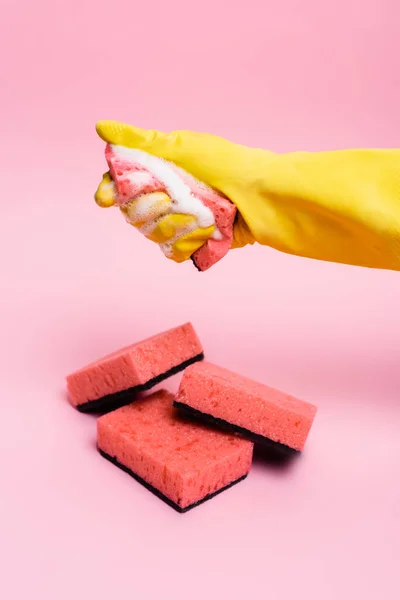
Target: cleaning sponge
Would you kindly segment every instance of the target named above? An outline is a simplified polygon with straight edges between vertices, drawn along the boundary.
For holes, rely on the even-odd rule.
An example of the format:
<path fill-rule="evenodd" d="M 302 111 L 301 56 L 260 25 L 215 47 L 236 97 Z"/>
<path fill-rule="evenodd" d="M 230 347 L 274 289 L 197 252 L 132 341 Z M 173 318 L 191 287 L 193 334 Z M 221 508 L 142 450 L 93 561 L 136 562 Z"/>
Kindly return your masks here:
<path fill-rule="evenodd" d="M 95 196 L 97 204 L 104 207 L 115 205 L 119 206 L 125 214 L 127 221 L 136 227 L 148 238 L 157 243 L 165 255 L 179 262 L 190 257 L 198 269 L 204 271 L 224 257 L 231 247 L 233 236 L 233 226 L 237 210 L 235 206 L 224 196 L 199 181 L 177 166 L 140 150 L 107 144 L 106 149 L 106 158 L 110 171 L 104 175 Z M 166 235 L 167 230 L 171 230 L 170 235 Z"/>
<path fill-rule="evenodd" d="M 189 322 L 183 325 L 159 334 L 145 340 L 122 349 L 95 362 L 67 377 L 67 384 L 70 402 L 82 412 L 86 412 L 112 409 L 131 402 L 136 392 L 149 389 L 169 376 L 182 370 L 191 363 L 204 359 L 203 349 L 193 327 Z"/>
<path fill-rule="evenodd" d="M 98 449 L 103 456 L 124 470 L 180 512 L 185 512 L 245 478 L 250 469 L 252 459 L 253 443 L 236 436 L 208 428 L 200 424 L 183 420 L 172 406 L 173 395 L 165 391 L 161 390 L 145 398 L 99 418 L 97 423 L 98 437 Z"/>
<path fill-rule="evenodd" d="M 317 410 L 316 406 L 241 376 L 210 363 L 204 363 L 190 366 L 185 370 L 174 405 L 190 414 L 221 425 L 242 434 L 252 440 L 264 442 L 273 442 L 283 449 L 288 448 L 298 451 L 303 449 Z"/>

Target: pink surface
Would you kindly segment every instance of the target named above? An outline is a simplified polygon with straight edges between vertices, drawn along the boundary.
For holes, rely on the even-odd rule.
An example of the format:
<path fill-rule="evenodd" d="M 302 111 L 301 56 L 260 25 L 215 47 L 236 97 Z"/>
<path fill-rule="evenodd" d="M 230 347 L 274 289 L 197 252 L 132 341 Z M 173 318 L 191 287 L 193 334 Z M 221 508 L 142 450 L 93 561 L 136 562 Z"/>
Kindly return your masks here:
<path fill-rule="evenodd" d="M 144 399 L 99 418 L 97 424 L 97 441 L 99 449 L 129 469 L 181 508 L 184 509 L 247 475 L 251 466 L 254 445 L 246 440 L 180 419 L 172 404 L 175 396 L 163 389 Z"/>
<path fill-rule="evenodd" d="M 7 600 L 52 600 L 128 598 L 179 600 L 203 600 L 212 594 L 237 600 L 268 592 L 268 600 L 399 600 L 398 559 L 400 552 L 400 401 L 400 275 L 301 260 L 258 247 L 235 250 L 207 272 L 200 275 L 191 264 L 176 265 L 163 258 L 156 246 L 121 224 L 120 215 L 100 210 L 92 199 L 104 166 L 103 146 L 93 130 L 96 120 L 110 118 L 168 131 L 176 127 L 206 130 L 241 142 L 280 151 L 363 146 L 398 146 L 400 129 L 399 0 L 250 0 L 246 2 L 168 0 L 134 3 L 130 0 L 65 2 L 3 0 L 0 20 L 2 72 L 0 165 L 2 170 L 0 329 L 1 434 L 0 591 Z M 193 322 L 211 361 L 317 404 L 319 411 L 302 456 L 291 468 L 279 469 L 257 457 L 246 482 L 183 518 L 101 458 L 96 451 L 96 419 L 73 410 L 65 398 L 64 375 L 110 351 L 187 320 Z M 179 377 L 167 386 L 176 391 Z"/>
<path fill-rule="evenodd" d="M 175 170 L 189 187 L 194 195 L 213 212 L 216 224 L 222 239 L 210 239 L 198 250 L 193 255 L 193 259 L 198 269 L 204 272 L 225 256 L 231 247 L 233 236 L 233 225 L 236 214 L 236 207 L 226 198 L 197 180 L 181 169 L 170 163 L 171 168 Z M 106 158 L 112 179 L 115 183 L 117 192 L 117 203 L 122 206 L 129 201 L 143 194 L 160 191 L 167 192 L 165 185 L 158 180 L 154 175 L 142 167 L 131 162 L 120 158 L 113 153 L 111 145 L 106 145 Z M 131 172 L 150 173 L 150 180 L 139 184 L 131 177 L 126 177 Z"/>
<path fill-rule="evenodd" d="M 221 419 L 230 424 L 235 425 L 299 451 L 303 450 L 308 435 L 316 413 L 316 407 L 311 404 L 230 371 L 208 362 L 197 365 L 192 365 L 185 370 L 180 385 L 176 400 L 181 403 L 212 417 Z"/>
<path fill-rule="evenodd" d="M 111 354 L 67 376 L 67 385 L 70 402 L 75 406 L 144 384 L 202 353 L 203 349 L 191 322 L 155 335 Z"/>

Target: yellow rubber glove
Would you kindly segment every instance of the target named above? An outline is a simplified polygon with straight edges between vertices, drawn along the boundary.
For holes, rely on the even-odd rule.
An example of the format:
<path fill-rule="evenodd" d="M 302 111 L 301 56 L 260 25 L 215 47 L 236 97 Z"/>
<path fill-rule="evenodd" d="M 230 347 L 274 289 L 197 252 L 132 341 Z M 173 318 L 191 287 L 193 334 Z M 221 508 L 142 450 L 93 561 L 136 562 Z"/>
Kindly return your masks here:
<path fill-rule="evenodd" d="M 139 149 L 173 162 L 210 186 L 226 195 L 238 208 L 239 216 L 235 225 L 233 248 L 257 242 L 291 254 L 322 260 L 375 268 L 400 270 L 400 149 L 386 150 L 349 150 L 315 153 L 298 152 L 280 155 L 268 151 L 241 146 L 212 135 L 181 131 L 165 134 L 156 131 L 144 130 L 113 121 L 100 121 L 96 127 L 98 134 L 105 142 Z"/>

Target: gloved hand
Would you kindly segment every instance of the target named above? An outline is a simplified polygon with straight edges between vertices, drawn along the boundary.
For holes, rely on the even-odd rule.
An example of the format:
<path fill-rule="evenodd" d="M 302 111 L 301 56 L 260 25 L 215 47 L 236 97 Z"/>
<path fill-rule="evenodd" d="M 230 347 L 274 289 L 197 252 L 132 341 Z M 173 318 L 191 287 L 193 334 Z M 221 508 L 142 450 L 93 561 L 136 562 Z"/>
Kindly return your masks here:
<path fill-rule="evenodd" d="M 207 240 L 213 235 L 216 227 L 212 224 L 207 227 L 199 227 L 194 216 L 187 214 L 172 212 L 172 200 L 166 193 L 161 191 L 143 194 L 120 208 L 127 222 L 145 235 L 146 238 L 158 244 L 168 257 L 176 262 L 183 262 L 191 257 L 195 251 L 202 247 Z M 104 175 L 95 195 L 96 203 L 102 207 L 112 207 L 115 203 L 115 189 L 110 175 L 107 171 Z"/>
<path fill-rule="evenodd" d="M 148 131 L 112 121 L 102 121 L 97 124 L 98 135 L 107 143 L 139 149 L 174 163 L 229 198 L 237 207 L 239 214 L 234 227 L 233 248 L 256 242 L 288 253 L 316 259 L 369 267 L 400 270 L 400 149 L 386 150 L 350 150 L 315 153 L 298 152 L 280 155 L 264 150 L 245 147 L 211 135 L 182 131 L 165 134 L 155 131 Z"/>
<path fill-rule="evenodd" d="M 156 243 L 167 257 L 181 263 L 191 257 L 198 270 L 205 270 L 223 257 L 230 250 L 233 233 L 233 223 L 237 210 L 231 202 L 175 165 L 137 149 L 106 144 L 106 158 L 110 171 L 105 173 L 95 195 L 96 203 L 102 207 L 118 206 L 124 215 L 127 222 L 141 232 L 148 239 Z"/>

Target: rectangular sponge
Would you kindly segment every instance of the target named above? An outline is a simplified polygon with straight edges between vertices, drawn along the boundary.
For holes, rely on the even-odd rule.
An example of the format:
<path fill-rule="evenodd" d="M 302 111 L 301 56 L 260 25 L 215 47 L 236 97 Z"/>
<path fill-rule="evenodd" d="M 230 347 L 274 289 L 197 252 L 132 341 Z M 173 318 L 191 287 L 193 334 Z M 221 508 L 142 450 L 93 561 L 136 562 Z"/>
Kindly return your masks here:
<path fill-rule="evenodd" d="M 178 412 L 173 407 L 173 395 L 162 389 L 147 397 L 99 418 L 97 422 L 98 439 L 98 449 L 103 456 L 127 472 L 170 505 L 180 512 L 185 512 L 245 478 L 251 467 L 253 444 L 237 436 L 211 429 L 195 422 L 182 420 Z"/>
<path fill-rule="evenodd" d="M 302 451 L 317 410 L 313 405 L 209 363 L 205 363 L 190 366 L 184 373 L 176 399 L 175 406 L 193 415 L 228 428 L 255 441 L 268 443 L 272 442 L 282 450 L 291 449 L 295 451 Z"/>
<path fill-rule="evenodd" d="M 114 409 L 132 402 L 134 393 L 149 389 L 166 378 L 182 370 L 189 365 L 204 358 L 203 349 L 193 327 L 189 322 L 183 325 L 159 334 L 113 353 L 68 376 L 67 383 L 69 398 L 72 405 L 84 412 Z"/>

